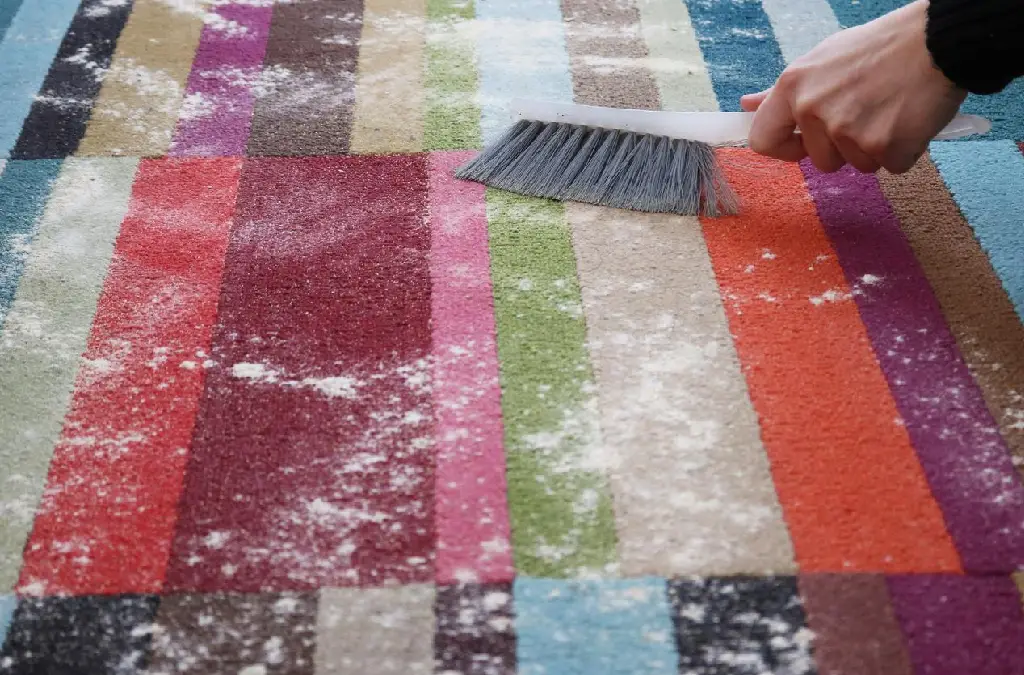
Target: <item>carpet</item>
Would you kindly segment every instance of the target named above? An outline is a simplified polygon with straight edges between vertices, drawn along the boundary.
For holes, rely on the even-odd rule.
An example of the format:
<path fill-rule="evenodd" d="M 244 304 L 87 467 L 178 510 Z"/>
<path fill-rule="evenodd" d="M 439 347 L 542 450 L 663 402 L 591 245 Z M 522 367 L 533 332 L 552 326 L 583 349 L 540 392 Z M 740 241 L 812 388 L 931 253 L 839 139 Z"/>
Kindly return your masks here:
<path fill-rule="evenodd" d="M 860 23 L 900 4 L 885 0 L 0 0 L 0 674 L 239 674 L 1019 675 L 1024 672 L 1024 153 L 1024 84 L 964 105 L 995 123 L 985 138 L 935 144 L 910 173 L 867 175 L 773 162 L 736 148 L 721 151 L 722 165 L 744 203 L 740 215 L 714 219 L 645 214 L 526 198 L 453 179 L 452 171 L 506 126 L 505 102 L 516 96 L 671 110 L 737 110 L 739 95 L 767 87 L 787 64 L 837 28 Z"/>

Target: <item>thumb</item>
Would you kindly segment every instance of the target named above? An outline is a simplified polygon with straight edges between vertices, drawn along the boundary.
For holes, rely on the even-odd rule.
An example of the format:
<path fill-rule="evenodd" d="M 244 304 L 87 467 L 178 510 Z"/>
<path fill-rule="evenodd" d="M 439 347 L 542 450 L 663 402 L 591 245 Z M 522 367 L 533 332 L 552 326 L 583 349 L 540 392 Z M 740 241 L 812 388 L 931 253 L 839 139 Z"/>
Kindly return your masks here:
<path fill-rule="evenodd" d="M 808 156 L 801 135 L 795 132 L 797 125 L 790 107 L 783 94 L 777 91 L 770 91 L 754 116 L 748 139 L 750 149 L 759 154 L 785 161 L 796 162 Z"/>
<path fill-rule="evenodd" d="M 771 91 L 771 89 L 742 96 L 740 100 L 740 104 L 742 109 L 747 112 L 752 112 L 757 110 Z"/>

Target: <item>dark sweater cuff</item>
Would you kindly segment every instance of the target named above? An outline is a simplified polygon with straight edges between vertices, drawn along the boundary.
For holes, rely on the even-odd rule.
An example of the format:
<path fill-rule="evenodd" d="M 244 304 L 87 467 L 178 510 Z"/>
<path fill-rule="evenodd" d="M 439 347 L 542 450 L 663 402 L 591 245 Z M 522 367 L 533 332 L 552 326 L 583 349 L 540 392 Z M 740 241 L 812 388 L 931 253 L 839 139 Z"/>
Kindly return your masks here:
<path fill-rule="evenodd" d="M 926 44 L 938 69 L 959 88 L 975 94 L 992 94 L 1002 90 L 1014 79 L 1024 74 L 1024 37 L 1020 34 L 1024 26 L 1024 0 L 929 0 Z"/>

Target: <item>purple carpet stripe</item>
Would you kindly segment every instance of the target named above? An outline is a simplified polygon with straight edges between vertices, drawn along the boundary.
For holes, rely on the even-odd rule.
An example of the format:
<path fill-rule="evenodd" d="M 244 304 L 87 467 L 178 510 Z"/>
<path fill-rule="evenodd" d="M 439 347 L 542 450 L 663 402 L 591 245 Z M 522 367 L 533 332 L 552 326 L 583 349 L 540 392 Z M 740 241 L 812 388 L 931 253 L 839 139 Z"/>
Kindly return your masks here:
<path fill-rule="evenodd" d="M 857 173 L 848 166 L 835 174 L 821 174 L 805 161 L 803 166 L 808 186 L 850 285 L 873 347 L 931 487 L 967 572 L 1009 572 L 1024 564 L 1024 491 L 1004 440 L 964 362 L 932 290 L 874 176 Z"/>
<path fill-rule="evenodd" d="M 169 152 L 171 156 L 197 155 L 204 156 L 244 156 L 250 129 L 255 99 L 254 90 L 260 77 L 268 39 L 273 7 L 239 3 L 219 6 L 213 10 L 226 22 L 237 24 L 237 30 L 227 30 L 208 24 L 204 27 L 186 87 L 186 93 L 174 139 Z"/>
<path fill-rule="evenodd" d="M 1015 584 L 1008 576 L 902 575 L 888 578 L 888 588 L 895 614 L 900 624 L 915 672 L 920 675 L 1020 675 L 1024 670 L 1024 614 Z"/>

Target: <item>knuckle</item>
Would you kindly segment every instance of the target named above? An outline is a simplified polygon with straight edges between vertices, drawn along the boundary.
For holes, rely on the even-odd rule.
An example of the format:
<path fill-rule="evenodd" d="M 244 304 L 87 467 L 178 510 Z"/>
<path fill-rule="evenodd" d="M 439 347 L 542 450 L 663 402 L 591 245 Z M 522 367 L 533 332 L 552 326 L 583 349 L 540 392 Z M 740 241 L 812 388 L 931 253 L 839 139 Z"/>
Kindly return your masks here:
<path fill-rule="evenodd" d="M 856 128 L 856 120 L 850 116 L 846 115 L 833 115 L 829 120 L 826 127 L 831 137 L 839 140 L 856 142 L 857 129 Z"/>
<path fill-rule="evenodd" d="M 803 67 L 798 64 L 793 64 L 782 72 L 777 81 L 776 87 L 785 90 L 790 90 L 797 86 L 797 85 L 803 77 Z"/>
<path fill-rule="evenodd" d="M 817 116 L 817 102 L 811 98 L 804 97 L 796 99 L 792 107 L 794 119 L 799 123 L 806 123 L 806 121 Z"/>
<path fill-rule="evenodd" d="M 885 157 L 891 154 L 890 149 L 890 143 L 885 139 L 877 137 L 868 137 L 860 140 L 857 144 L 864 153 L 870 157 L 876 158 Z"/>

